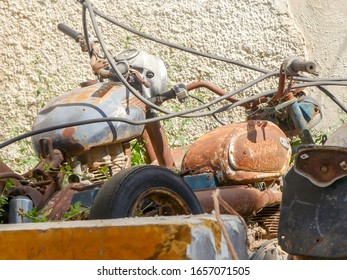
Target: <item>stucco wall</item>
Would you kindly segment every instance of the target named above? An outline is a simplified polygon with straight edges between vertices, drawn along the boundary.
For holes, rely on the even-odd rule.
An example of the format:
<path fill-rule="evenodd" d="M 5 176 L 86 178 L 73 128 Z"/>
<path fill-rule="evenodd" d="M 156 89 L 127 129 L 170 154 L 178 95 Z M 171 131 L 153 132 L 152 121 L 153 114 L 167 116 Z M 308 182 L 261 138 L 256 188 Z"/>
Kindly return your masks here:
<path fill-rule="evenodd" d="M 293 15 L 294 23 L 301 31 L 304 37 L 305 43 L 305 51 L 308 57 L 316 62 L 318 66 L 319 77 L 347 77 L 347 1 L 343 0 L 322 1 L 307 0 L 303 1 L 295 0 L 289 0 L 289 10 Z M 323 120 L 317 128 L 324 131 L 329 132 L 333 131 L 346 120 L 346 114 L 339 108 L 324 94 L 318 90 L 314 90 L 312 93 L 322 105 L 324 116 Z M 329 86 L 328 89 L 342 101 L 347 106 L 347 87 L 341 87 Z"/>
<path fill-rule="evenodd" d="M 108 15 L 147 34 L 202 51 L 227 57 L 272 70 L 277 70 L 284 58 L 293 54 L 306 57 L 328 53 L 332 57 L 341 54 L 337 61 L 343 63 L 333 74 L 347 76 L 346 63 L 346 41 L 342 40 L 343 24 L 323 25 L 318 15 L 313 29 L 307 26 L 307 18 L 311 20 L 310 13 L 316 10 L 314 3 L 323 2 L 317 7 L 324 7 L 323 1 L 299 0 L 250 0 L 246 1 L 230 0 L 201 0 L 189 1 L 143 0 L 115 1 L 95 0 L 94 5 Z M 61 34 L 56 28 L 58 22 L 63 22 L 78 30 L 82 30 L 81 7 L 76 1 L 1 0 L 0 5 L 0 47 L 2 51 L 0 62 L 0 98 L 2 131 L 0 142 L 20 133 L 30 130 L 34 116 L 48 99 L 62 94 L 75 87 L 81 82 L 93 78 L 86 56 L 72 40 Z M 168 69 L 169 83 L 194 81 L 202 79 L 212 82 L 228 91 L 261 74 L 252 71 L 180 52 L 137 37 L 120 29 L 101 22 L 103 32 L 111 51 L 115 53 L 127 47 L 138 47 L 160 56 L 165 62 Z M 187 144 L 208 129 L 219 124 L 208 118 L 196 120 L 172 120 L 166 124 L 171 145 Z M 10 162 L 23 158 L 21 149 L 26 150 L 29 141 L 13 145 L 2 150 L 1 157 Z M 323 19 L 327 19 L 332 10 L 340 10 L 340 20 L 345 22 L 346 2 L 335 0 L 335 6 L 329 6 Z M 327 41 L 313 40 L 309 37 L 313 30 L 317 34 L 333 34 L 331 48 L 321 47 Z M 268 84 L 263 84 L 245 94 L 250 94 L 275 86 L 273 81 Z M 225 122 L 229 116 L 235 120 L 242 118 L 242 112 L 236 111 L 226 116 L 220 116 Z M 316 61 L 325 64 L 331 63 L 331 57 L 321 60 L 315 56 Z M 175 103 L 170 107 L 176 110 L 183 107 Z M 333 28 L 341 28 L 340 32 L 332 33 Z M 200 96 L 206 94 L 206 98 L 212 98 L 206 93 L 201 91 Z M 326 75 L 332 74 L 327 70 Z"/>

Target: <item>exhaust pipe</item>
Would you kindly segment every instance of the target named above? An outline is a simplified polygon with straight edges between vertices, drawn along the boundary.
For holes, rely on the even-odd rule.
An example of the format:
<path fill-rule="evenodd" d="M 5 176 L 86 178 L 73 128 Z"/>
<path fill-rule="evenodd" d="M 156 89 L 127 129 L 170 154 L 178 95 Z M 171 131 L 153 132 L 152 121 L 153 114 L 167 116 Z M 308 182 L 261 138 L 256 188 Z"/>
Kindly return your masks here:
<path fill-rule="evenodd" d="M 238 185 L 236 186 L 228 186 L 219 188 L 220 192 L 220 197 L 228 203 L 234 210 L 238 212 L 241 216 L 246 217 L 256 213 L 266 206 L 280 204 L 282 197 L 282 193 L 279 191 L 273 191 L 269 189 L 262 191 L 248 186 L 242 185 Z M 206 213 L 211 213 L 214 209 L 214 205 L 212 197 L 212 194 L 215 189 L 206 189 L 202 190 L 198 190 L 194 192 L 198 199 L 203 209 Z M 221 214 L 228 214 L 228 212 L 224 209 L 220 209 Z"/>

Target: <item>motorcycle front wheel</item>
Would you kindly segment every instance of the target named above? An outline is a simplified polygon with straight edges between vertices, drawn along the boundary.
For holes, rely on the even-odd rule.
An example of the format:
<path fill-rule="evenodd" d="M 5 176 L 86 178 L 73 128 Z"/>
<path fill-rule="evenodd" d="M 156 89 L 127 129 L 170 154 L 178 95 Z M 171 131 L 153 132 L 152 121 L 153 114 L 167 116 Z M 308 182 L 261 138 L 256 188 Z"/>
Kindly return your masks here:
<path fill-rule="evenodd" d="M 199 214 L 204 213 L 199 202 L 194 193 L 183 179 L 169 169 L 161 167 L 148 165 L 149 166 L 137 166 L 125 169 L 112 176 L 110 179 L 105 182 L 98 192 L 91 208 L 89 219 L 105 219 L 131 217 L 164 216 Z"/>

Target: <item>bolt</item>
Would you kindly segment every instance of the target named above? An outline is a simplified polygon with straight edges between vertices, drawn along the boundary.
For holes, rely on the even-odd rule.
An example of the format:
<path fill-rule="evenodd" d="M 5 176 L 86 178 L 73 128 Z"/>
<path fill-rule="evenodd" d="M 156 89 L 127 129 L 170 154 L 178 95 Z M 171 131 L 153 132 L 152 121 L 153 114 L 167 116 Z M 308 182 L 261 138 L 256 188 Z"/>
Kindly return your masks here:
<path fill-rule="evenodd" d="M 328 170 L 327 166 L 323 165 L 324 166 L 320 166 L 322 167 L 320 168 L 322 173 L 326 173 Z"/>

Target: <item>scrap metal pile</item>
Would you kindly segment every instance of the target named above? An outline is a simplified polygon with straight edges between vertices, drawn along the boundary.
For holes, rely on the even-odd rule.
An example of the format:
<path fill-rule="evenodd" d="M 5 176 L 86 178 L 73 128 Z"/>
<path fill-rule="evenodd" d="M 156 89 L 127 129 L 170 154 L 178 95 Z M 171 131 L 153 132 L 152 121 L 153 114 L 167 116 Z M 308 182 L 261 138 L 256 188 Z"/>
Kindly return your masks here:
<path fill-rule="evenodd" d="M 89 0 L 81 1 L 83 13 L 83 34 L 75 31 L 63 24 L 59 24 L 58 28 L 79 43 L 83 51 L 89 54 L 93 72 L 99 81 L 84 83 L 81 88 L 75 89 L 50 101 L 39 113 L 33 125 L 33 130 L 0 144 L 0 149 L 30 136 L 35 151 L 40 159 L 36 166 L 24 174 L 17 174 L 4 164 L 0 164 L 0 193 L 3 199 L 0 215 L 3 223 L 18 223 L 31 221 L 27 214 L 33 209 L 51 220 L 62 219 L 76 202 L 88 211 L 84 218 L 101 219 L 141 216 L 197 214 L 214 211 L 211 193 L 218 188 L 222 199 L 245 221 L 252 238 L 251 252 L 259 256 L 258 247 L 265 251 L 277 242 L 283 187 L 288 190 L 291 179 L 287 176 L 287 183 L 283 184 L 283 175 L 296 172 L 305 178 L 295 178 L 321 187 L 321 182 L 327 182 L 323 187 L 328 187 L 338 180 L 345 180 L 346 161 L 342 157 L 337 163 L 318 159 L 326 153 L 313 154 L 316 150 L 297 153 L 291 146 L 290 138 L 297 137 L 309 149 L 315 145 L 310 130 L 322 119 L 322 110 L 317 100 L 306 95 L 304 90 L 309 87 L 316 87 L 329 97 L 346 113 L 347 109 L 324 85 L 347 86 L 347 78 L 316 78 L 316 64 L 297 57 L 290 57 L 281 64 L 278 71 L 271 71 L 222 57 L 199 52 L 146 35 L 118 22 L 92 7 Z M 165 65 L 160 58 L 138 49 L 127 49 L 115 55 L 110 54 L 98 27 L 97 16 L 128 31 L 169 47 L 252 70 L 260 73 L 259 77 L 229 92 L 207 81 L 194 81 L 188 84 L 178 83 L 167 90 L 167 75 Z M 247 114 L 246 120 L 223 125 L 203 135 L 188 147 L 171 150 L 168 144 L 160 122 L 170 118 L 196 118 L 214 115 L 242 106 Z M 184 102 L 190 98 L 190 91 L 203 87 L 219 96 L 200 106 L 176 112 L 165 109 L 160 105 L 174 99 Z M 274 77 L 278 79 L 278 87 L 240 100 L 234 96 L 265 80 Z M 293 228 L 293 224 L 288 225 L 281 215 L 282 226 L 279 240 L 291 254 L 306 255 L 293 249 L 293 233 L 288 233 L 288 228 Z M 136 139 L 143 144 L 146 164 L 132 167 L 130 141 Z M 339 200 L 340 214 L 332 219 L 343 221 L 339 234 L 346 232 L 346 211 Z M 292 205 L 292 198 L 281 211 L 294 222 L 300 219 L 288 210 Z M 97 39 L 91 39 L 87 26 L 87 12 Z M 317 157 L 314 170 L 309 170 L 311 165 L 304 162 L 306 158 Z M 316 257 L 335 257 L 334 253 L 325 255 L 318 248 L 312 255 Z M 290 169 L 292 155 L 296 155 L 296 166 Z M 209 108 L 227 100 L 229 105 L 222 105 L 216 109 Z M 345 150 L 340 143 L 332 142 L 336 146 L 345 154 Z M 316 248 L 320 243 L 321 237 L 314 237 Z M 343 249 L 336 256 L 347 256 Z M 261 247 L 269 239 L 272 244 Z M 333 233 L 327 230 L 328 241 Z M 331 205 L 328 213 L 335 212 Z M 340 195 L 340 189 L 333 194 Z M 344 190 L 342 197 L 347 198 Z M 296 214 L 303 208 L 298 207 Z M 322 150 L 330 154 L 323 146 Z"/>

